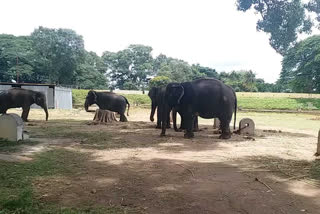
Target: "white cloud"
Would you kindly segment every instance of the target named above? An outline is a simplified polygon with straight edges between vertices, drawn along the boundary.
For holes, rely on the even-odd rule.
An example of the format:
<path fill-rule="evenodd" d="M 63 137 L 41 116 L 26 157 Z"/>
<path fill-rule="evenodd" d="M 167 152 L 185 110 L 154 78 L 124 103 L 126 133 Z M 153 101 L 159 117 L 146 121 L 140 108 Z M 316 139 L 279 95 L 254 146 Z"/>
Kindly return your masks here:
<path fill-rule="evenodd" d="M 236 11 L 235 1 L 189 0 L 163 0 L 159 1 L 151 0 L 113 0 L 105 1 L 93 0 L 89 1 L 71 0 L 58 0 L 54 1 L 32 0 L 25 1 L 21 0 L 11 0 L 0 2 L 0 33 L 5 33 L 17 35 L 27 35 L 39 26 L 58 28 L 71 28 L 84 37 L 86 49 L 100 54 L 104 51 L 118 51 L 132 44 L 143 44 L 152 46 L 155 54 L 163 53 L 169 56 L 179 58 L 192 63 L 198 63 L 215 68 L 219 71 L 227 71 L 243 69 L 250 69 L 269 82 L 276 81 L 281 70 L 281 57 L 269 46 L 268 37 L 265 33 L 255 31 L 257 18 L 253 13 L 244 13 Z"/>

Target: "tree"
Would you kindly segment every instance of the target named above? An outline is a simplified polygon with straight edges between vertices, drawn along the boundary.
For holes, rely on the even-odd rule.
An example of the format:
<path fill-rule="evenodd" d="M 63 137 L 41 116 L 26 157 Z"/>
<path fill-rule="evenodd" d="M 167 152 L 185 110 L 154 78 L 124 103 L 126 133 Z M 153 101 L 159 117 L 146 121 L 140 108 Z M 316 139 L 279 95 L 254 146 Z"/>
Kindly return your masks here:
<path fill-rule="evenodd" d="M 220 73 L 219 78 L 222 81 L 226 84 L 230 86 L 236 91 L 253 92 L 257 92 L 258 90 L 257 85 L 256 87 L 257 82 L 256 75 L 250 70 L 248 71 L 242 70 L 240 71 L 233 71 L 229 73 L 223 72 Z"/>
<path fill-rule="evenodd" d="M 296 44 L 294 47 L 290 48 L 286 55 L 284 57 L 282 64 L 282 71 L 280 77 L 280 81 L 283 85 L 287 85 L 289 89 L 295 92 L 320 93 L 320 36 L 312 36 Z"/>
<path fill-rule="evenodd" d="M 167 77 L 165 76 L 158 76 L 154 77 L 154 78 L 150 80 L 149 85 L 149 89 L 151 89 L 153 87 L 164 87 L 169 83 L 172 81 Z"/>
<path fill-rule="evenodd" d="M 42 27 L 40 27 L 31 34 L 31 38 L 33 42 L 33 48 L 37 51 L 44 62 L 41 66 L 44 70 L 48 77 L 48 81 L 53 83 L 64 84 L 74 84 L 74 77 L 77 67 L 77 65 L 83 62 L 85 53 L 84 46 L 84 42 L 82 36 L 77 35 L 75 31 L 68 29 L 53 29 Z"/>
<path fill-rule="evenodd" d="M 25 36 L 16 37 L 12 35 L 1 34 L 0 37 L 0 80 L 4 82 L 19 79 L 20 82 L 31 82 L 35 79 L 34 70 L 34 66 L 35 62 L 34 59 L 36 54 L 33 49 L 31 40 Z"/>
<path fill-rule="evenodd" d="M 143 90 L 147 85 L 149 75 L 150 77 L 153 73 L 153 59 L 151 54 L 152 48 L 148 46 L 138 45 L 130 45 L 128 48 L 117 52 L 117 53 L 108 52 L 104 52 L 102 57 L 103 63 L 106 69 L 109 76 L 115 87 L 123 89 L 126 82 L 131 82 L 126 84 L 126 88 L 133 84 L 138 88 Z"/>
<path fill-rule="evenodd" d="M 200 66 L 199 64 L 194 64 L 196 65 L 192 65 L 192 67 L 195 71 L 196 69 L 195 75 L 199 75 L 199 74 L 204 77 L 214 78 L 218 78 L 218 74 L 216 70 L 212 68 Z"/>
<path fill-rule="evenodd" d="M 83 62 L 77 66 L 75 78 L 75 83 L 79 88 L 90 89 L 104 89 L 108 88 L 108 82 L 106 76 L 103 74 L 105 73 L 101 58 L 95 53 L 93 52 L 85 52 L 85 58 Z"/>
<path fill-rule="evenodd" d="M 197 67 L 196 66 L 192 67 L 186 62 L 182 60 L 171 58 L 163 57 L 163 54 L 162 57 L 162 61 L 160 65 L 159 67 L 158 65 L 158 70 L 155 70 L 155 73 L 159 76 L 164 76 L 168 77 L 171 81 L 176 82 L 180 82 L 191 81 L 198 78 L 205 77 L 205 74 L 200 73 Z M 155 61 L 159 61 L 159 57 L 158 56 L 155 60 Z"/>
<path fill-rule="evenodd" d="M 304 4 L 299 0 L 237 0 L 237 7 L 239 11 L 243 11 L 245 12 L 252 8 L 259 14 L 261 15 L 261 19 L 257 23 L 257 30 L 265 32 L 270 34 L 269 40 L 270 44 L 276 51 L 282 55 L 284 55 L 288 49 L 296 43 L 299 33 L 310 33 L 313 25 L 313 22 L 310 17 L 306 13 L 306 9 L 312 12 L 319 14 L 319 0 L 313 0 L 308 3 L 310 4 Z"/>

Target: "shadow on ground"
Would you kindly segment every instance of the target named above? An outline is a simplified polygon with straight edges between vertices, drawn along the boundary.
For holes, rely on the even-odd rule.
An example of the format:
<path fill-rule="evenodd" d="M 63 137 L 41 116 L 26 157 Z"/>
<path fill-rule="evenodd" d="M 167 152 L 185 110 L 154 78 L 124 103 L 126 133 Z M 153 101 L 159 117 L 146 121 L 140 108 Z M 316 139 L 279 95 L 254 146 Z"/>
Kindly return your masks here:
<path fill-rule="evenodd" d="M 196 161 L 187 161 L 163 159 L 154 159 L 145 161 L 138 158 L 134 158 L 122 164 L 112 164 L 102 161 L 96 161 L 94 156 L 89 155 L 86 159 L 73 160 L 77 162 L 65 162 L 65 168 L 73 170 L 68 173 L 62 173 L 58 171 L 50 176 L 35 177 L 32 181 L 36 198 L 46 204 L 59 204 L 59 206 L 84 208 L 89 207 L 121 207 L 133 209 L 138 213 L 249 213 L 301 213 L 301 210 L 305 210 L 309 213 L 316 213 L 320 207 L 318 199 L 319 191 L 312 194 L 306 194 L 306 188 L 300 190 L 302 194 L 292 191 L 290 182 L 279 183 L 265 172 L 247 171 L 243 166 L 220 162 L 212 163 L 200 163 Z M 66 156 L 82 156 L 71 151 L 65 151 Z M 260 164 L 263 157 L 255 160 L 250 158 L 249 162 Z M 242 162 L 247 161 L 243 158 Z"/>

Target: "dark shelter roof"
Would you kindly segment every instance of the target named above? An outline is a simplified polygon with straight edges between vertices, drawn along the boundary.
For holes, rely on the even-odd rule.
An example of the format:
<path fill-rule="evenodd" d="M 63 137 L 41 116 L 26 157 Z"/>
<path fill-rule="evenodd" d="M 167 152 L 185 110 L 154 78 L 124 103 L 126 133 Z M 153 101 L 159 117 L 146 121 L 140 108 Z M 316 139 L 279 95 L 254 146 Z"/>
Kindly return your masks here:
<path fill-rule="evenodd" d="M 51 88 L 53 88 L 57 85 L 53 84 L 47 84 L 31 83 L 8 83 L 0 82 L 0 85 L 11 85 L 13 87 L 29 86 L 47 86 Z"/>

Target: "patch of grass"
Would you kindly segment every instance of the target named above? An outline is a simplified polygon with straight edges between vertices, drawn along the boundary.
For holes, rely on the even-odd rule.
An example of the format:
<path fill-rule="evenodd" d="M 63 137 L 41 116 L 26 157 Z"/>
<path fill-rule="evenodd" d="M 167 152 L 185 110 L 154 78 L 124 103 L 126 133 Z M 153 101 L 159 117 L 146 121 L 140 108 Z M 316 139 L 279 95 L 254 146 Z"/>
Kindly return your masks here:
<path fill-rule="evenodd" d="M 311 178 L 315 179 L 320 181 L 320 160 L 314 160 L 316 161 L 312 162 L 310 170 Z"/>
<path fill-rule="evenodd" d="M 66 138 L 73 139 L 79 141 L 84 148 L 99 149 L 114 148 L 118 148 L 124 145 L 122 140 L 117 138 L 116 140 L 111 133 L 104 131 L 81 131 L 76 129 L 79 128 L 79 125 L 63 125 L 58 126 L 54 125 L 55 126 L 50 126 L 39 127 L 35 126 L 29 128 L 32 130 L 32 137 L 45 138 Z"/>
<path fill-rule="evenodd" d="M 282 159 L 278 157 L 274 157 L 258 156 L 257 157 L 253 157 L 248 160 L 261 168 L 265 168 L 273 171 L 282 173 L 285 177 L 293 177 L 305 176 L 304 178 L 314 179 L 316 182 L 316 184 L 320 186 L 320 160 L 309 161 L 303 160 L 294 160 Z"/>
<path fill-rule="evenodd" d="M 132 105 L 144 105 L 148 104 L 151 105 L 151 99 L 147 96 L 149 95 L 143 94 L 120 94 L 124 96 L 128 99 L 128 100 L 131 106 Z"/>
<path fill-rule="evenodd" d="M 17 152 L 20 151 L 21 146 L 24 145 L 35 145 L 40 143 L 40 142 L 28 140 L 25 140 L 16 142 L 4 140 L 1 139 L 0 142 L 0 152 L 3 153 Z"/>
<path fill-rule="evenodd" d="M 40 213 L 61 213 L 65 214 L 82 213 L 108 213 L 112 214 L 119 213 L 125 213 L 124 209 L 115 207 L 99 208 L 59 208 L 58 204 L 42 203 L 36 198 L 33 190 L 32 181 L 41 177 L 50 176 L 72 176 L 77 172 L 82 171 L 84 166 L 83 163 L 87 160 L 87 156 L 83 155 L 83 154 L 62 149 L 57 149 L 36 155 L 32 162 L 16 163 L 0 161 L 0 214 L 19 213 L 25 213 L 29 214 Z"/>
<path fill-rule="evenodd" d="M 268 110 L 296 110 L 300 109 L 305 110 L 316 110 L 316 109 L 320 110 L 320 99 L 312 98 L 281 98 L 273 97 L 275 98 L 270 97 L 264 98 L 266 97 L 238 97 L 238 106 L 244 109 Z"/>
<path fill-rule="evenodd" d="M 241 92 L 237 93 L 238 101 L 238 106 L 245 109 L 266 110 L 295 110 L 299 109 L 304 110 L 320 110 L 320 103 L 319 94 L 302 94 L 280 93 L 247 93 Z M 131 105 L 150 105 L 151 101 L 147 94 L 120 94 L 126 97 Z M 83 107 L 88 90 L 84 90 L 72 89 L 74 107 Z"/>
<path fill-rule="evenodd" d="M 91 136 L 92 134 L 92 132 L 88 132 L 84 131 L 80 132 L 81 131 L 75 131 L 73 127 L 71 126 L 65 125 L 61 125 L 59 126 L 45 126 L 38 128 L 40 127 L 32 127 L 30 128 L 32 135 L 30 136 L 40 138 L 44 137 L 45 138 L 74 138 L 72 139 L 79 138 L 86 138 Z"/>
<path fill-rule="evenodd" d="M 72 97 L 73 105 L 76 109 L 76 107 L 81 107 L 79 106 L 83 107 L 84 105 L 85 99 L 87 95 L 89 90 L 83 89 L 72 89 Z"/>
<path fill-rule="evenodd" d="M 83 138 L 81 139 L 81 143 L 82 147 L 86 148 L 103 150 L 104 149 L 120 148 L 124 147 L 128 147 L 129 145 L 124 141 L 120 138 L 116 138 L 111 135 L 110 133 L 99 131 L 100 132 L 95 132 L 85 138 Z"/>

